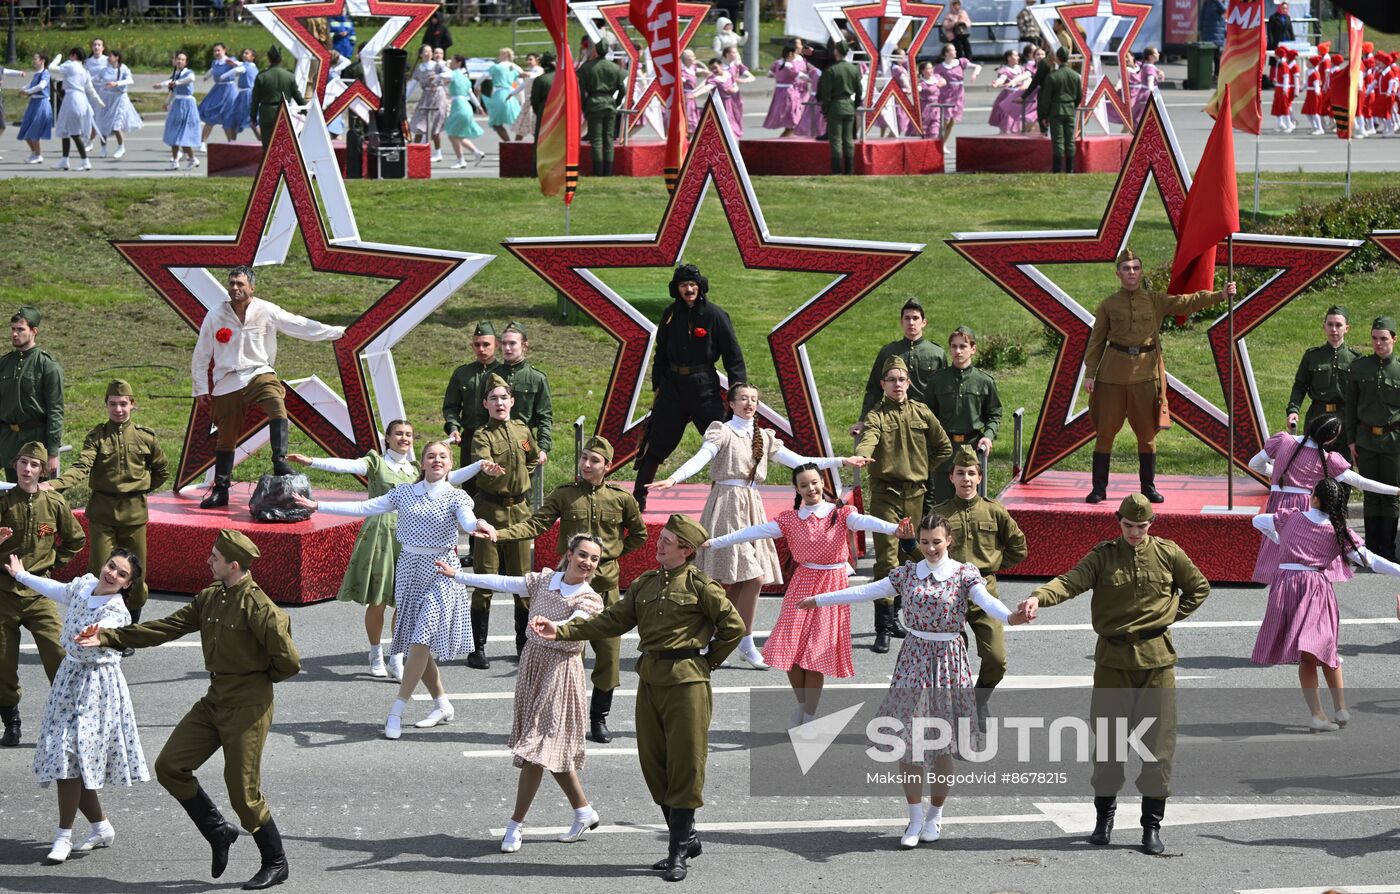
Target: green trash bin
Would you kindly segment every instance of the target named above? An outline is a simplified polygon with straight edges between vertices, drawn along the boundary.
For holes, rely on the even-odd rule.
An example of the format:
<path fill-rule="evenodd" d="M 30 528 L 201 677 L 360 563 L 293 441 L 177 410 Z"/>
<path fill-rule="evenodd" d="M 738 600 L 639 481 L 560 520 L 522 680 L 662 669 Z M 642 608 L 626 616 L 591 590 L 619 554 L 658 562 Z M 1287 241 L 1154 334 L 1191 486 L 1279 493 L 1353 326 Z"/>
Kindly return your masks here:
<path fill-rule="evenodd" d="M 1195 42 L 1187 45 L 1187 75 L 1185 87 L 1189 90 L 1205 90 L 1214 88 L 1214 62 L 1216 46 L 1209 42 Z"/>

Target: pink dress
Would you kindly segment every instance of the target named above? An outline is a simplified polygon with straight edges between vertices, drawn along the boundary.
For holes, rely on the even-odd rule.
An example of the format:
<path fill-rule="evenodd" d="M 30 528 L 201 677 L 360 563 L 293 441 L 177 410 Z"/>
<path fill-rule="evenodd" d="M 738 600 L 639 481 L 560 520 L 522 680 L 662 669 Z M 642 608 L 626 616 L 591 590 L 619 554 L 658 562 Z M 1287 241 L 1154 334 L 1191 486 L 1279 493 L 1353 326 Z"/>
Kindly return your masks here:
<path fill-rule="evenodd" d="M 899 92 L 907 97 L 910 92 L 910 82 L 909 73 L 906 67 L 899 63 L 892 63 L 890 69 L 891 78 L 895 83 Z M 908 135 L 917 133 L 909 116 L 902 105 L 897 100 L 893 103 L 895 110 L 896 122 L 897 126 L 896 133 Z"/>
<path fill-rule="evenodd" d="M 765 128 L 779 130 L 795 128 L 801 119 L 803 110 L 802 97 L 797 87 L 801 76 L 801 70 L 793 63 L 787 63 L 780 59 L 774 62 L 771 71 L 775 82 L 773 97 L 763 124 Z"/>
<path fill-rule="evenodd" d="M 1339 616 L 1336 595 L 1326 569 L 1344 558 L 1329 520 L 1314 521 L 1307 513 L 1285 508 L 1272 515 L 1261 515 L 1255 524 L 1270 518 L 1279 540 L 1277 547 L 1280 563 L 1307 566 L 1313 570 L 1277 569 L 1271 585 L 1266 611 L 1251 658 L 1253 664 L 1298 664 L 1301 652 L 1306 652 L 1331 669 L 1340 665 L 1337 651 Z M 1353 544 L 1359 547 L 1354 534 L 1347 532 Z"/>
<path fill-rule="evenodd" d="M 1132 104 L 1131 106 L 1135 123 L 1141 120 L 1151 96 L 1152 91 L 1160 79 L 1160 74 L 1156 66 L 1151 63 L 1144 63 L 1140 66 L 1138 79 L 1131 87 L 1130 95 Z"/>
<path fill-rule="evenodd" d="M 819 104 L 814 101 L 821 73 L 818 69 L 803 60 L 806 67 L 807 78 L 801 82 L 803 113 L 795 132 L 796 135 L 814 138 L 824 133 L 826 129 L 826 123 Z"/>
<path fill-rule="evenodd" d="M 941 90 L 945 83 L 943 79 L 935 73 L 931 79 L 919 79 L 919 91 L 920 111 L 923 124 L 923 137 L 930 139 L 939 139 L 941 132 L 941 117 L 943 110 L 937 105 L 940 101 Z"/>
<path fill-rule="evenodd" d="M 1033 123 L 1037 121 L 1038 96 L 1038 90 L 1032 91 L 1030 84 L 1032 84 L 1038 65 L 1033 61 L 1026 64 L 1025 70 L 1032 78 L 1019 92 L 1018 103 L 1025 108 L 1023 113 L 1018 109 L 1017 115 L 1028 123 Z"/>
<path fill-rule="evenodd" d="M 697 79 L 694 66 L 681 66 L 681 83 L 684 100 L 684 112 L 687 122 L 687 131 L 693 133 L 698 126 L 699 120 L 699 111 L 695 95 L 697 84 Z"/>
<path fill-rule="evenodd" d="M 728 78 L 728 85 L 724 91 L 725 110 L 733 132 L 736 138 L 742 138 L 744 134 L 744 103 L 739 83 L 739 79 L 748 74 L 749 70 L 741 63 L 736 63 L 725 72 Z"/>
<path fill-rule="evenodd" d="M 939 102 L 951 105 L 948 118 L 953 121 L 961 121 L 965 103 L 965 71 L 972 63 L 966 59 L 956 59 L 952 63 L 942 62 L 935 66 L 935 70 L 946 81 L 940 92 Z"/>
<path fill-rule="evenodd" d="M 1009 85 L 1002 88 L 994 101 L 988 121 L 989 125 L 996 127 L 1003 133 L 1019 133 L 1022 128 L 1020 96 L 1023 88 Z M 1019 77 L 1024 73 L 1020 66 L 1009 66 L 1003 65 L 997 69 L 997 78 L 1010 80 Z"/>
<path fill-rule="evenodd" d="M 1324 477 L 1338 478 L 1350 469 L 1350 464 L 1339 452 L 1327 451 L 1325 470 L 1323 464 L 1323 453 L 1309 440 L 1304 447 L 1301 437 L 1280 431 L 1267 441 L 1263 451 L 1274 463 L 1270 494 L 1264 513 L 1277 513 L 1283 510 L 1306 511 L 1310 506 L 1312 488 Z M 1252 578 L 1256 583 L 1273 582 L 1279 562 L 1279 546 L 1266 537 L 1261 544 Z M 1348 580 L 1352 575 L 1350 567 L 1340 556 L 1326 569 L 1331 580 Z"/>
<path fill-rule="evenodd" d="M 1133 94 L 1138 88 L 1141 82 L 1142 74 L 1142 65 L 1137 65 L 1130 70 L 1126 85 L 1130 101 Z M 1124 124 L 1123 118 L 1119 113 L 1117 107 L 1110 102 L 1105 102 L 1107 119 L 1114 124 Z"/>

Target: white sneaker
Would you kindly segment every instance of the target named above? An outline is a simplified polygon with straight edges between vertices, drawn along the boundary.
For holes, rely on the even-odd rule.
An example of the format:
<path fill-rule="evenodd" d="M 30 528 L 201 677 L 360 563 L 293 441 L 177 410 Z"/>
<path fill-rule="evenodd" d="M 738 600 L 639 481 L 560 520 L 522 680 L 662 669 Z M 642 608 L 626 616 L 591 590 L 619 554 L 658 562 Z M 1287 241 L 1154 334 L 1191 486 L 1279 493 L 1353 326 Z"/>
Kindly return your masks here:
<path fill-rule="evenodd" d="M 118 146 L 114 153 L 111 158 L 118 159 L 123 158 L 126 153 L 126 148 L 124 144 Z"/>
<path fill-rule="evenodd" d="M 397 681 L 401 682 L 403 677 L 404 663 L 404 656 L 401 652 L 389 656 L 386 662 L 387 669 L 391 677 Z"/>
<path fill-rule="evenodd" d="M 92 166 L 91 161 L 87 159 L 84 159 L 75 170 L 80 171 L 92 171 Z"/>
<path fill-rule="evenodd" d="M 65 862 L 72 850 L 71 838 L 67 837 L 54 839 L 51 850 L 47 855 L 45 859 L 46 863 L 50 865 L 57 865 Z"/>
<path fill-rule="evenodd" d="M 198 147 L 197 151 L 203 153 L 207 153 L 207 144 L 204 142 L 202 140 Z"/>
<path fill-rule="evenodd" d="M 63 158 L 57 163 L 52 166 L 52 169 L 57 170 L 69 170 L 69 158 Z"/>
<path fill-rule="evenodd" d="M 451 169 L 461 169 L 467 167 L 467 162 L 463 159 L 459 158 L 456 162 L 451 165 Z"/>
<path fill-rule="evenodd" d="M 474 150 L 474 162 L 478 167 L 486 157 L 486 152 L 479 150 Z"/>
<path fill-rule="evenodd" d="M 378 654 L 370 652 L 370 666 L 369 671 L 371 675 L 377 678 L 388 678 L 388 673 L 382 653 Z"/>
<path fill-rule="evenodd" d="M 596 828 L 600 823 L 600 817 L 596 810 L 589 806 L 590 815 L 581 821 L 576 816 L 567 832 L 560 835 L 557 840 L 563 843 L 573 843 L 580 839 L 585 831 L 589 831 Z"/>
<path fill-rule="evenodd" d="M 934 842 L 939 840 L 941 836 L 941 818 L 935 819 L 932 817 L 927 817 L 919 834 L 919 840 L 922 842 Z"/>
<path fill-rule="evenodd" d="M 434 163 L 439 162 L 443 160 L 443 155 L 441 150 L 435 150 L 430 157 L 430 162 Z"/>
<path fill-rule="evenodd" d="M 196 157 L 191 157 L 190 160 L 189 167 L 191 170 L 196 169 L 200 167 L 200 160 Z"/>
<path fill-rule="evenodd" d="M 43 159 L 42 155 L 32 154 L 25 161 L 26 164 L 35 164 L 42 163 Z"/>
<path fill-rule="evenodd" d="M 115 837 L 115 830 L 113 829 L 107 834 L 102 834 L 93 829 L 76 850 L 80 852 L 87 852 L 99 848 L 105 848 L 109 847 L 114 843 Z"/>
<path fill-rule="evenodd" d="M 1340 730 L 1340 725 L 1324 719 L 1320 719 L 1314 716 L 1310 716 L 1308 720 L 1308 727 L 1311 732 L 1331 732 Z"/>
<path fill-rule="evenodd" d="M 1315 136 L 1320 135 L 1324 135 L 1325 131 L 1321 128 L 1314 128 L 1309 134 Z"/>
<path fill-rule="evenodd" d="M 397 740 L 401 738 L 402 728 L 401 722 L 403 717 L 400 714 L 390 713 L 386 719 L 384 730 L 385 738 L 391 740 Z"/>
<path fill-rule="evenodd" d="M 520 851 L 523 836 L 522 832 L 523 826 L 518 826 L 512 831 L 508 829 L 503 837 L 500 848 L 502 853 L 514 853 Z"/>
<path fill-rule="evenodd" d="M 900 843 L 901 849 L 911 849 L 916 848 L 919 843 L 923 824 L 922 820 L 911 821 L 901 837 Z"/>
<path fill-rule="evenodd" d="M 180 166 L 179 159 L 172 159 L 169 163 L 168 170 L 178 170 Z"/>
<path fill-rule="evenodd" d="M 440 706 L 435 706 L 428 716 L 414 724 L 415 728 L 424 729 L 430 728 L 451 722 L 455 716 L 455 711 L 450 703 Z"/>

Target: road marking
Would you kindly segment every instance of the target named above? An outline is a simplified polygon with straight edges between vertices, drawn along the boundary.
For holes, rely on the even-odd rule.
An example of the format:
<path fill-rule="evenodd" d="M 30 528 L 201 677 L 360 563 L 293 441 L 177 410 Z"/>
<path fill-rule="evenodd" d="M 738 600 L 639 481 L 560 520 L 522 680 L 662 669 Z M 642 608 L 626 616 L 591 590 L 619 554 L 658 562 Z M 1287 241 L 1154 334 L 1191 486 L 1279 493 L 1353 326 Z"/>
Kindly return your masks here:
<path fill-rule="evenodd" d="M 696 823 L 696 830 L 702 832 L 717 832 L 814 831 L 895 828 L 902 829 L 908 825 L 908 816 L 896 819 L 881 818 L 777 821 L 749 821 Z M 969 825 L 1035 823 L 1046 822 L 1046 816 L 1039 814 L 1011 814 L 979 816 L 944 816 L 943 825 Z M 667 834 L 667 827 L 659 824 L 606 823 L 586 834 Z M 569 830 L 568 826 L 550 827 L 531 827 L 525 829 L 525 838 L 539 838 L 554 837 Z M 492 836 L 504 835 L 504 828 L 487 830 Z"/>
<path fill-rule="evenodd" d="M 153 648 L 198 648 L 202 646 L 202 642 L 198 639 L 192 640 L 181 640 L 164 643 Z M 37 652 L 37 646 L 31 643 L 24 643 L 20 645 L 20 651 L 25 652 Z"/>
<path fill-rule="evenodd" d="M 1162 822 L 1163 826 L 1179 826 L 1215 823 L 1316 816 L 1400 809 L 1397 805 L 1278 804 L 1258 804 L 1224 803 L 1212 804 L 1180 803 L 1174 798 Z M 1037 803 L 1033 805 L 1065 833 L 1092 832 L 1097 818 L 1092 802 L 1056 802 L 1052 803 Z"/>
<path fill-rule="evenodd" d="M 634 747 L 602 747 L 598 748 L 590 747 L 586 751 L 587 757 L 604 756 L 638 756 L 638 749 Z M 509 758 L 513 756 L 513 752 L 509 749 L 473 749 L 463 751 L 462 756 L 469 758 Z M 717 745 L 711 744 L 708 749 L 710 753 L 730 753 L 746 750 L 744 745 Z"/>
<path fill-rule="evenodd" d="M 1400 884 L 1362 885 L 1330 884 L 1322 886 L 1298 887 L 1286 887 L 1251 889 L 1236 889 L 1236 894 L 1325 894 L 1329 891 L 1343 891 L 1349 894 L 1400 894 Z"/>

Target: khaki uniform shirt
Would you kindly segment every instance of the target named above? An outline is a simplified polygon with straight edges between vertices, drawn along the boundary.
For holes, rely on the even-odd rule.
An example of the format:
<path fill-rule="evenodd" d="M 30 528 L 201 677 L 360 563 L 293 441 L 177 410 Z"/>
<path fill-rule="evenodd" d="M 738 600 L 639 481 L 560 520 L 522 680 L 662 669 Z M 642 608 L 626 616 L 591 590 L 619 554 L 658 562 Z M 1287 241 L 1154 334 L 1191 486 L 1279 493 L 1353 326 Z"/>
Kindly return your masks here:
<path fill-rule="evenodd" d="M 149 521 L 145 496 L 159 489 L 169 478 L 169 463 L 153 431 L 129 420 L 121 425 L 109 421 L 89 431 L 77 459 L 59 477 L 51 482 L 53 489 L 61 493 L 83 482 L 90 484 L 92 494 L 85 511 L 89 520 L 110 526 L 143 524 Z"/>
<path fill-rule="evenodd" d="M 922 403 L 907 399 L 900 404 L 885 398 L 864 417 L 865 428 L 855 451 L 857 455 L 875 459 L 866 469 L 872 478 L 888 481 L 907 482 L 927 482 L 933 470 L 953 455 L 951 441 L 929 407 Z"/>
<path fill-rule="evenodd" d="M 37 576 L 46 576 L 53 568 L 64 565 L 79 553 L 86 543 L 86 535 L 62 495 L 54 491 L 41 490 L 30 494 L 16 487 L 0 495 L 0 526 L 12 529 L 12 535 L 0 544 L 0 556 L 18 555 L 23 561 L 26 570 Z M 21 585 L 7 573 L 0 573 L 0 591 L 25 596 L 34 595 L 32 590 Z"/>
<path fill-rule="evenodd" d="M 1086 348 L 1084 362 L 1086 376 L 1104 384 L 1133 384 L 1154 380 L 1157 376 L 1158 359 L 1156 351 L 1147 351 L 1134 355 L 1112 348 L 1109 343 L 1126 347 L 1160 347 L 1160 328 L 1167 315 L 1185 315 L 1224 299 L 1223 292 L 1202 291 L 1187 295 L 1169 295 L 1140 289 L 1132 292 L 1120 289 L 1103 301 L 1096 310 L 1094 323 Z"/>
<path fill-rule="evenodd" d="M 998 501 L 975 495 L 970 501 L 956 497 L 935 507 L 933 511 L 948 519 L 953 542 L 947 553 L 956 561 L 973 564 L 984 576 L 997 574 L 1001 569 L 1015 566 L 1028 556 L 1028 548 L 1025 536 L 1008 511 Z"/>
<path fill-rule="evenodd" d="M 490 460 L 504 467 L 505 473 L 499 476 L 479 475 L 474 479 L 478 494 L 488 497 L 520 499 L 529 493 L 531 474 L 538 458 L 538 450 L 528 427 L 518 420 L 511 419 L 503 421 L 492 420 L 473 434 L 471 456 L 473 460 Z"/>
<path fill-rule="evenodd" d="M 885 362 L 892 356 L 900 356 L 907 365 L 910 382 L 907 394 L 908 398 L 929 404 L 927 395 L 930 382 L 934 374 L 948 365 L 946 354 L 940 346 L 923 338 L 913 342 L 903 339 L 884 345 L 878 353 L 867 381 L 861 412 L 862 418 L 879 403 L 884 396 L 881 381 Z"/>
<path fill-rule="evenodd" d="M 581 479 L 552 490 L 540 508 L 527 520 L 498 530 L 498 540 L 506 541 L 538 538 L 558 520 L 557 553 L 562 556 L 566 553 L 569 540 L 576 534 L 587 533 L 598 537 L 601 543 L 602 558 L 591 583 L 598 593 L 617 588 L 619 584 L 618 558 L 643 547 L 648 539 L 647 529 L 636 500 L 629 491 L 610 483 L 595 486 Z"/>

